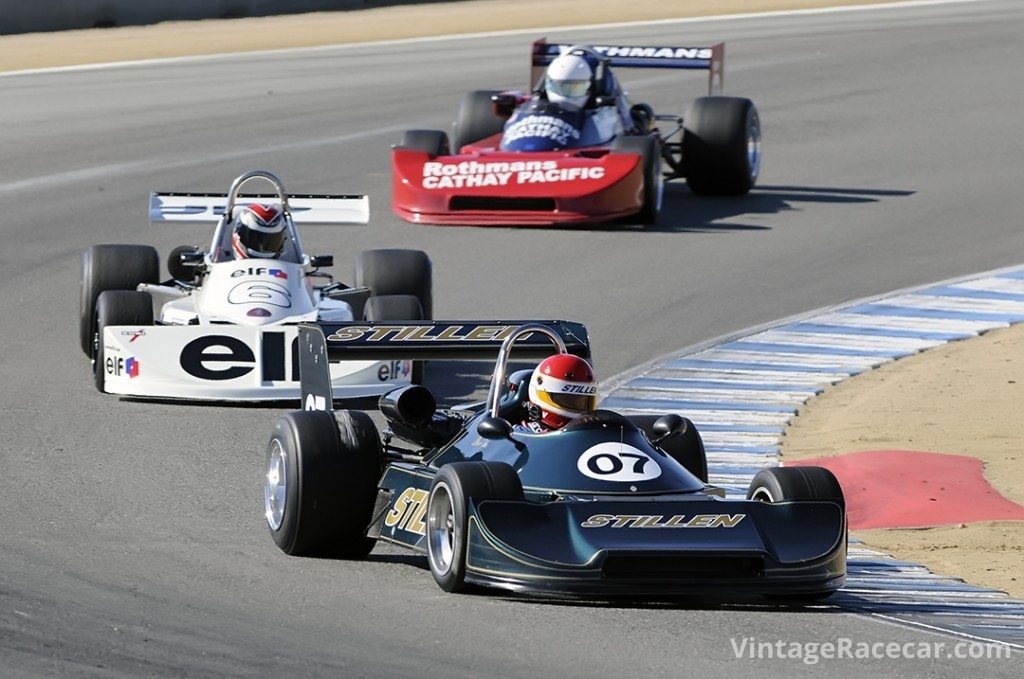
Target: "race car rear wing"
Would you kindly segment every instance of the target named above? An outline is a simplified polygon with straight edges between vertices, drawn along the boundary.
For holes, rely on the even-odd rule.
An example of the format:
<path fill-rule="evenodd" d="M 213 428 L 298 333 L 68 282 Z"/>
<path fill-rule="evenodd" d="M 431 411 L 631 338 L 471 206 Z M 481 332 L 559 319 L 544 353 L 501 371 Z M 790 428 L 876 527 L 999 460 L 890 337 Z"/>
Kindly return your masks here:
<path fill-rule="evenodd" d="M 625 46 L 621 45 L 587 45 L 604 58 L 609 66 L 621 68 L 665 68 L 709 70 L 709 96 L 721 95 L 724 87 L 724 64 L 725 46 L 723 42 L 708 47 Z M 534 88 L 540 80 L 546 67 L 559 55 L 576 46 L 562 43 L 549 43 L 543 38 L 533 42 L 531 65 L 530 89 Z"/>
<path fill-rule="evenodd" d="M 332 360 L 496 360 L 505 341 L 525 324 L 542 324 L 544 330 L 556 336 L 567 352 L 589 359 L 590 349 L 587 329 L 582 324 L 566 321 L 444 321 L 361 322 L 300 324 L 298 333 L 300 378 L 303 408 L 307 410 L 330 410 L 333 399 L 328 362 Z M 551 339 L 542 332 L 534 332 L 518 339 L 514 350 L 516 359 L 543 359 L 557 351 Z"/>
<path fill-rule="evenodd" d="M 301 225 L 322 225 L 367 224 L 369 220 L 369 201 L 366 195 L 292 195 L 287 196 L 292 217 L 295 223 Z M 150 193 L 149 218 L 151 223 L 156 224 L 167 222 L 189 222 L 210 225 L 216 225 L 227 209 L 228 198 L 227 194 L 205 193 L 155 193 Z M 245 205 L 279 199 L 277 194 L 247 194 L 237 196 L 235 205 Z"/>

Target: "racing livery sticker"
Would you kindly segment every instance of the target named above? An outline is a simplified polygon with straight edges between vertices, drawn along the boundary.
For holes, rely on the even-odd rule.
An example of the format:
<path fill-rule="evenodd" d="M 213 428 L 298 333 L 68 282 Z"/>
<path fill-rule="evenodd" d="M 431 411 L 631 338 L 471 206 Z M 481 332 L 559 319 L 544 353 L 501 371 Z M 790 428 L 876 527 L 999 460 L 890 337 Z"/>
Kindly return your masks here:
<path fill-rule="evenodd" d="M 423 164 L 423 178 L 422 185 L 424 189 L 442 189 L 465 188 L 595 180 L 605 178 L 605 167 L 598 165 L 560 167 L 557 160 L 498 162 L 479 162 L 474 159 L 457 163 L 427 162 Z"/>
<path fill-rule="evenodd" d="M 105 370 L 107 374 L 117 377 L 124 376 L 131 378 L 139 377 L 140 371 L 140 363 L 134 356 L 126 358 L 115 357 L 108 357 L 105 362 Z"/>
<path fill-rule="evenodd" d="M 542 138 L 551 139 L 560 145 L 564 146 L 568 144 L 570 140 L 577 140 L 581 137 L 579 130 L 568 122 L 556 116 L 544 115 L 527 115 L 513 123 L 504 131 L 503 143 L 508 144 L 520 138 Z"/>
<path fill-rule="evenodd" d="M 426 490 L 409 487 L 400 494 L 384 519 L 384 524 L 389 527 L 394 527 L 420 535 L 425 535 L 426 524 L 424 519 L 428 504 L 429 492 Z"/>
<path fill-rule="evenodd" d="M 242 269 L 237 269 L 231 273 L 231 278 L 236 278 L 244 276 L 269 276 L 275 278 L 288 280 L 288 276 L 287 272 L 281 269 L 276 268 L 256 267 L 250 267 Z"/>
<path fill-rule="evenodd" d="M 228 294 L 228 302 L 232 304 L 241 304 L 258 303 L 287 308 L 291 308 L 291 292 L 284 286 L 276 282 L 247 282 L 241 283 L 232 288 Z"/>
<path fill-rule="evenodd" d="M 654 529 L 677 528 L 734 528 L 745 518 L 746 514 L 702 514 L 692 515 L 687 520 L 687 515 L 674 515 L 666 519 L 665 515 L 625 515 L 597 514 L 591 516 L 579 525 L 584 528 L 599 528 L 603 527 L 620 528 L 647 528 Z"/>
<path fill-rule="evenodd" d="M 628 483 L 651 480 L 660 476 L 662 471 L 659 465 L 645 452 L 628 444 L 613 442 L 603 442 L 588 449 L 581 454 L 577 463 L 578 470 L 587 477 L 599 480 Z"/>

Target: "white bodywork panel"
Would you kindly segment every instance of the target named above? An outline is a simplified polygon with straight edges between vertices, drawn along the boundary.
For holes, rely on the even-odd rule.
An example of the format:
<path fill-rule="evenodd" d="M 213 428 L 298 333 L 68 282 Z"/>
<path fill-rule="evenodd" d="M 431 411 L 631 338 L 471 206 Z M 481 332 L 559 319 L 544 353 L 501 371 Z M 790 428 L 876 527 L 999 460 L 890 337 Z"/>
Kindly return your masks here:
<path fill-rule="evenodd" d="M 299 399 L 297 344 L 297 326 L 188 325 L 184 326 L 107 326 L 102 334 L 104 365 L 97 368 L 105 371 L 105 392 L 140 397 L 225 401 Z M 335 398 L 341 399 L 377 395 L 410 383 L 412 361 L 347 361 L 330 363 L 330 370 Z"/>

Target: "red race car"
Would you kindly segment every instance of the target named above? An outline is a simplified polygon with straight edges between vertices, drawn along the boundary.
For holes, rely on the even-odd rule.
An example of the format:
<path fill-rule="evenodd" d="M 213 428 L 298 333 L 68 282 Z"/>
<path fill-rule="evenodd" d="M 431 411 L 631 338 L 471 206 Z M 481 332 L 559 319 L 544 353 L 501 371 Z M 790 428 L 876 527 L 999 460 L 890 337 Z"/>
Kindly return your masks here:
<path fill-rule="evenodd" d="M 747 193 L 757 180 L 761 159 L 761 134 L 757 109 L 749 99 L 722 96 L 724 44 L 700 48 L 562 45 L 539 40 L 533 44 L 531 68 L 532 92 L 473 91 L 465 96 L 458 107 L 451 144 L 446 133 L 434 130 L 409 130 L 392 153 L 393 211 L 413 223 L 479 225 L 545 225 L 565 223 L 593 223 L 624 219 L 655 224 L 661 207 L 664 180 L 685 178 L 692 192 L 704 195 L 738 195 Z M 649 105 L 629 102 L 611 68 L 616 67 L 703 69 L 709 71 L 709 96 L 696 99 L 684 116 L 655 114 Z M 664 133 L 658 123 L 668 123 L 672 130 Z"/>

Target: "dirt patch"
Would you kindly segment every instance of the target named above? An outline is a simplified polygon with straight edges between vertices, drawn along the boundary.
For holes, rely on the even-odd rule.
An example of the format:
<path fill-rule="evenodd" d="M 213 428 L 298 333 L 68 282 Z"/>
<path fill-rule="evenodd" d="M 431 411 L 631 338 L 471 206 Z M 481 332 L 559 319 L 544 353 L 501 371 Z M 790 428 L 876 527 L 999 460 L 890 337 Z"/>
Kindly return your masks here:
<path fill-rule="evenodd" d="M 844 381 L 807 403 L 787 429 L 782 448 L 782 461 L 868 450 L 903 449 L 968 455 L 982 460 L 987 480 L 1006 498 L 1024 505 L 1024 419 L 1021 415 L 1024 398 L 1024 324 L 990 332 L 978 338 L 949 344 L 889 364 L 877 370 Z M 937 528 L 863 531 L 855 534 L 870 546 L 925 565 L 938 572 L 955 574 L 969 581 L 1001 589 L 1024 598 L 1024 522 L 989 522 Z"/>
<path fill-rule="evenodd" d="M 889 2 L 894 0 L 672 0 L 648 0 L 642 3 L 625 3 L 618 0 L 522 0 L 473 0 L 423 5 L 406 5 L 360 10 L 324 12 L 284 16 L 186 22 L 166 22 L 158 25 L 0 36 L 0 71 L 193 55 L 250 51 L 259 49 L 301 47 L 449 34 L 711 15 Z M 680 41 L 690 43 L 700 31 L 681 32 Z M 715 35 L 695 39 L 713 41 Z"/>

